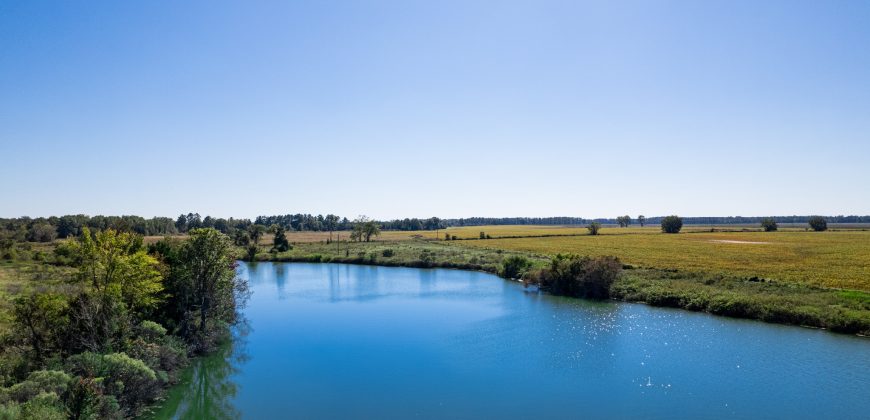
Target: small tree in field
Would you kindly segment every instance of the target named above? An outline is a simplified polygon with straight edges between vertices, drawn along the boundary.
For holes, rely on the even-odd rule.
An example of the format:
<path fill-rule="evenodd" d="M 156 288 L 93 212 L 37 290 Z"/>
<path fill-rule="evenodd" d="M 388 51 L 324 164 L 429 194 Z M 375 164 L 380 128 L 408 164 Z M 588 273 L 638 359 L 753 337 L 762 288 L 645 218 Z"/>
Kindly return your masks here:
<path fill-rule="evenodd" d="M 761 227 L 763 228 L 765 232 L 770 232 L 777 231 L 778 227 L 777 223 L 774 218 L 770 217 L 768 217 L 761 220 Z"/>
<path fill-rule="evenodd" d="M 808 223 L 811 228 L 815 231 L 823 231 L 827 230 L 827 224 L 826 219 L 821 216 L 813 216 L 808 219 Z"/>
<path fill-rule="evenodd" d="M 598 235 L 601 228 L 601 224 L 598 222 L 591 222 L 587 228 L 589 230 L 589 234 L 592 235 Z"/>
<path fill-rule="evenodd" d="M 667 233 L 679 233 L 682 227 L 683 223 L 682 218 L 675 215 L 664 217 L 661 222 L 661 226 L 662 232 Z"/>
<path fill-rule="evenodd" d="M 273 241 L 273 250 L 280 252 L 285 252 L 292 248 L 291 247 L 287 238 L 283 227 L 277 227 L 275 230 L 275 235 Z"/>
<path fill-rule="evenodd" d="M 643 227 L 645 223 L 646 220 L 644 215 L 639 215 L 638 217 L 637 215 L 637 220 L 641 227 Z"/>

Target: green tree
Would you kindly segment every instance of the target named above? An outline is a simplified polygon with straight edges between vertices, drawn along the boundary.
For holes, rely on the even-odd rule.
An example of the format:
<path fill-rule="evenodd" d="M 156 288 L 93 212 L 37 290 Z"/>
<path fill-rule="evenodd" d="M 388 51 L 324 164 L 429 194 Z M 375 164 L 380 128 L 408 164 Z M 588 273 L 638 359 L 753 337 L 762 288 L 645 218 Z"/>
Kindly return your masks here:
<path fill-rule="evenodd" d="M 627 215 L 623 216 L 617 217 L 617 221 L 620 227 L 627 227 L 630 225 L 631 221 L 631 217 Z"/>
<path fill-rule="evenodd" d="M 233 245 L 227 236 L 211 228 L 191 230 L 189 239 L 181 244 L 178 254 L 177 265 L 173 267 L 172 296 L 182 315 L 182 323 L 181 328 L 183 336 L 193 344 L 196 350 L 209 350 L 226 332 L 225 327 L 235 322 L 238 308 L 243 304 L 247 294 L 247 282 L 236 275 Z"/>
<path fill-rule="evenodd" d="M 601 224 L 598 222 L 592 221 L 587 227 L 588 230 L 590 235 L 598 235 L 601 228 Z"/>
<path fill-rule="evenodd" d="M 38 223 L 33 225 L 29 230 L 27 234 L 27 240 L 34 242 L 50 242 L 54 240 L 57 236 L 57 232 L 56 228 L 49 223 L 45 222 L 46 223 Z"/>
<path fill-rule="evenodd" d="M 332 233 L 337 229 L 339 222 L 339 217 L 332 214 L 328 214 L 324 219 L 324 226 L 329 232 L 329 242 L 332 242 Z"/>
<path fill-rule="evenodd" d="M 70 250 L 79 264 L 76 278 L 82 283 L 89 286 L 91 292 L 102 300 L 118 300 L 125 304 L 128 309 L 140 314 L 155 308 L 161 299 L 163 287 L 159 261 L 148 254 L 142 245 L 142 236 L 126 233 L 122 233 L 109 229 L 91 235 L 90 230 L 85 226 L 77 241 L 70 244 Z"/>
<path fill-rule="evenodd" d="M 14 335 L 31 350 L 31 360 L 40 368 L 48 356 L 64 348 L 60 336 L 64 327 L 68 323 L 67 312 L 67 303 L 64 296 L 53 293 L 37 293 L 17 298 L 14 303 L 13 314 L 14 321 L 13 326 Z"/>
<path fill-rule="evenodd" d="M 285 252 L 292 248 L 285 234 L 284 228 L 279 226 L 275 230 L 275 235 L 273 241 L 273 250 L 280 252 Z"/>
<path fill-rule="evenodd" d="M 682 218 L 676 215 L 672 215 L 663 218 L 661 222 L 661 228 L 662 232 L 667 233 L 673 233 L 671 234 L 679 233 L 682 227 L 683 223 Z"/>
<path fill-rule="evenodd" d="M 809 226 L 815 231 L 823 231 L 827 230 L 827 222 L 825 218 L 821 216 L 811 216 L 808 220 Z"/>
<path fill-rule="evenodd" d="M 259 245 L 259 241 L 266 232 L 266 227 L 262 225 L 258 224 L 253 224 L 248 227 L 248 233 L 251 239 L 251 242 L 256 245 Z"/>
<path fill-rule="evenodd" d="M 643 227 L 645 223 L 646 219 L 644 215 L 639 215 L 638 217 L 637 215 L 637 220 L 641 227 Z"/>
<path fill-rule="evenodd" d="M 377 222 L 361 214 L 353 223 L 353 229 L 351 235 L 351 239 L 355 241 L 361 241 L 370 242 L 373 237 L 380 235 L 380 227 Z"/>
<path fill-rule="evenodd" d="M 770 232 L 777 231 L 778 227 L 777 223 L 774 218 L 770 217 L 769 217 L 762 219 L 760 223 L 765 232 Z"/>

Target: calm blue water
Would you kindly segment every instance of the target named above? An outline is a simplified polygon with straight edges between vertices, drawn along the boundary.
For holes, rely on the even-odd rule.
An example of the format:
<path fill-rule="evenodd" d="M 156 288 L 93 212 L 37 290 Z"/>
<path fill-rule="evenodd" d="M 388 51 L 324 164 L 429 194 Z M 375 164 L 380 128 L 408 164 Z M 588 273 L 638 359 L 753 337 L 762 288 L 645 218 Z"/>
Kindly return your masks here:
<path fill-rule="evenodd" d="M 248 322 L 237 340 L 222 353 L 196 362 L 187 381 L 174 390 L 156 418 L 214 418 L 218 417 L 271 418 L 627 418 L 870 418 L 870 340 L 795 327 L 779 326 L 635 304 L 595 302 L 542 295 L 488 274 L 450 270 L 428 270 L 325 264 L 261 263 L 241 266 L 242 275 L 248 277 L 254 293 L 245 312 Z"/>

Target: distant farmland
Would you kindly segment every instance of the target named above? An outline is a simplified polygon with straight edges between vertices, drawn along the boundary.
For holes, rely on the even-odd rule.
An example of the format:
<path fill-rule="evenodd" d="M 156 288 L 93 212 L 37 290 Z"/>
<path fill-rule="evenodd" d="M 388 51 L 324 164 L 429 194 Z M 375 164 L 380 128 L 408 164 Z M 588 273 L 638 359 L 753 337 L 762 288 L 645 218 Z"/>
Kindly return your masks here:
<path fill-rule="evenodd" d="M 781 224 L 778 232 L 764 232 L 756 225 L 688 225 L 677 235 L 662 234 L 658 226 L 620 228 L 606 224 L 598 236 L 590 236 L 585 226 L 504 225 L 455 227 L 436 231 L 382 231 L 377 242 L 434 241 L 459 247 L 528 252 L 545 255 L 572 253 L 583 255 L 615 255 L 625 263 L 640 267 L 760 278 L 789 283 L 796 283 L 826 287 L 870 291 L 870 226 L 857 224 L 830 224 L 828 232 L 808 232 L 804 224 Z M 327 242 L 330 232 L 287 232 L 290 243 L 302 244 Z M 332 232 L 332 239 L 349 240 L 350 231 Z M 267 233 L 259 242 L 264 246 L 270 246 L 273 236 Z M 493 239 L 479 240 L 481 231 Z M 444 241 L 446 234 L 460 240 Z M 147 237 L 146 242 L 156 241 L 161 237 Z"/>
<path fill-rule="evenodd" d="M 626 228 L 602 229 L 602 235 L 498 239 L 455 242 L 464 246 L 530 252 L 542 254 L 573 253 L 583 255 L 616 255 L 626 263 L 643 267 L 735 275 L 829 287 L 870 291 L 870 231 L 853 230 L 818 232 L 807 232 L 798 229 L 775 232 L 708 232 L 702 232 L 691 227 L 682 233 L 674 235 L 656 233 L 655 229 L 639 229 Z"/>

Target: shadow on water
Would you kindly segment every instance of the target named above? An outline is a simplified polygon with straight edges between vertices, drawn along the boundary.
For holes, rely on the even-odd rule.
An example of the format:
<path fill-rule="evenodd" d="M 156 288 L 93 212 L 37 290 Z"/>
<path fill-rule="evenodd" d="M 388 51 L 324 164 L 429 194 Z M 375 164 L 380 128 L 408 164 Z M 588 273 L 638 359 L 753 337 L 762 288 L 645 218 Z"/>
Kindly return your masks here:
<path fill-rule="evenodd" d="M 163 404 L 154 411 L 153 415 L 145 417 L 153 419 L 237 419 L 242 417 L 242 413 L 235 407 L 234 400 L 239 391 L 239 384 L 232 378 L 240 373 L 242 366 L 250 360 L 246 347 L 248 342 L 247 337 L 252 330 L 246 319 L 233 328 L 233 338 L 212 354 L 194 359 L 180 379 L 180 386 L 174 386 Z"/>

